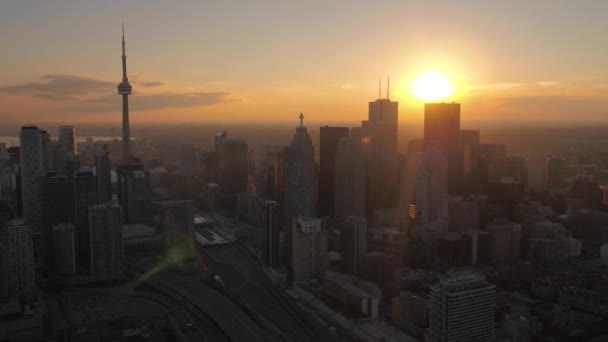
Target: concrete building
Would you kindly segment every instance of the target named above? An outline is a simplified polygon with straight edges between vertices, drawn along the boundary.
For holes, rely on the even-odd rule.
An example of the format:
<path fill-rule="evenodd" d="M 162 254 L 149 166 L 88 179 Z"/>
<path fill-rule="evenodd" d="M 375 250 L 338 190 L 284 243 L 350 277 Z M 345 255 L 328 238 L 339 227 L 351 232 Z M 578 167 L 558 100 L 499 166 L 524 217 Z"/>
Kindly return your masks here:
<path fill-rule="evenodd" d="M 320 142 L 319 149 L 320 155 L 318 189 L 318 215 L 321 217 L 329 216 L 333 217 L 334 213 L 334 191 L 335 187 L 334 183 L 337 151 L 339 142 L 341 139 L 349 136 L 349 131 L 348 127 L 333 127 L 325 126 L 320 128 Z"/>
<path fill-rule="evenodd" d="M 27 224 L 23 218 L 17 218 L 4 222 L 0 227 L 0 297 L 9 296 L 24 293 L 30 293 L 35 291 L 35 279 L 34 256 L 31 227 Z"/>
<path fill-rule="evenodd" d="M 333 217 L 338 222 L 342 222 L 346 216 L 365 216 L 366 198 L 366 186 L 367 182 L 366 173 L 366 161 L 360 137 L 355 136 L 340 138 L 335 155 L 335 162 L 334 189 L 333 193 L 334 210 Z"/>
<path fill-rule="evenodd" d="M 24 126 L 21 128 L 20 141 L 20 162 L 23 216 L 27 223 L 31 228 L 33 233 L 41 233 L 43 228 L 42 197 L 42 178 L 44 174 L 44 162 L 42 142 L 42 132 L 35 126 Z"/>
<path fill-rule="evenodd" d="M 458 194 L 462 188 L 463 166 L 463 159 L 461 146 L 460 129 L 460 104 L 456 103 L 425 103 L 424 131 L 424 139 L 426 148 L 433 147 L 442 153 L 445 157 L 447 165 L 447 189 L 450 194 Z"/>
<path fill-rule="evenodd" d="M 543 221 L 534 224 L 530 229 L 528 253 L 530 260 L 539 263 L 547 263 L 564 261 L 571 257 L 580 256 L 580 241 L 571 237 L 569 231 L 561 224 L 548 221 Z"/>
<path fill-rule="evenodd" d="M 461 239 L 462 259 L 464 265 L 471 265 L 486 264 L 491 261 L 491 237 L 488 232 L 476 229 L 472 229 L 461 233 Z"/>
<path fill-rule="evenodd" d="M 110 282 L 118 280 L 123 276 L 123 256 L 122 229 L 122 221 L 121 208 L 117 201 L 111 201 L 104 204 L 98 204 L 91 206 L 89 210 L 90 240 L 90 247 L 91 273 L 96 281 Z"/>
<path fill-rule="evenodd" d="M 361 264 L 361 258 L 367 254 L 367 222 L 365 217 L 348 216 L 340 226 L 340 239 L 341 267 L 344 272 L 354 275 L 359 275 Z"/>
<path fill-rule="evenodd" d="M 522 229 L 521 225 L 504 219 L 497 219 L 486 225 L 485 230 L 490 234 L 491 246 L 491 259 L 498 262 L 511 262 L 520 258 L 521 256 L 521 243 Z"/>
<path fill-rule="evenodd" d="M 372 318 L 377 318 L 379 305 L 382 297 L 382 293 L 380 289 L 377 285 L 370 282 L 364 281 L 356 277 L 349 275 L 332 272 L 327 272 L 323 281 L 321 288 L 321 293 L 337 301 L 342 307 L 343 311 L 351 312 L 356 316 L 362 316 Z"/>
<path fill-rule="evenodd" d="M 293 281 L 301 281 L 308 280 L 315 277 L 323 276 L 328 267 L 328 231 L 322 228 L 320 219 L 301 216 L 293 219 L 292 232 L 292 245 L 291 268 Z"/>
<path fill-rule="evenodd" d="M 316 197 L 317 185 L 316 168 L 314 156 L 314 149 L 311 138 L 303 124 L 304 115 L 300 114 L 300 126 L 296 128 L 296 132 L 293 137 L 290 144 L 286 149 L 284 155 L 284 178 L 285 186 L 284 199 L 285 221 L 284 225 L 286 233 L 285 240 L 286 241 L 284 254 L 287 258 L 286 263 L 288 266 L 293 264 L 290 257 L 295 254 L 291 249 L 291 244 L 294 239 L 291 236 L 294 219 L 299 216 L 312 217 L 316 217 Z"/>
<path fill-rule="evenodd" d="M 76 260 L 76 243 L 75 228 L 72 223 L 57 223 L 52 226 L 52 243 L 53 265 L 53 269 L 54 273 L 64 276 L 70 276 L 76 274 L 77 269 Z"/>
<path fill-rule="evenodd" d="M 91 253 L 90 220 L 89 210 L 92 205 L 97 204 L 97 181 L 92 170 L 84 168 L 74 173 L 70 178 L 71 187 L 70 210 L 70 222 L 73 222 L 76 230 L 76 241 L 77 263 L 82 272 L 90 273 L 91 265 L 90 257 Z"/>
<path fill-rule="evenodd" d="M 495 301 L 496 293 L 496 287 L 485 280 L 484 276 L 468 272 L 457 272 L 440 279 L 439 283 L 431 287 L 428 340 L 432 342 L 481 341 L 494 341 L 495 335 L 494 318 L 496 305 Z"/>
<path fill-rule="evenodd" d="M 279 207 L 278 202 L 269 200 L 264 201 L 263 210 L 263 255 L 264 264 L 274 267 L 279 265 L 280 261 L 280 226 Z"/>
<path fill-rule="evenodd" d="M 219 189 L 219 185 L 216 183 L 212 182 L 206 184 L 205 193 L 205 197 L 204 206 L 206 210 L 213 211 L 217 209 L 218 207 Z"/>
<path fill-rule="evenodd" d="M 368 160 L 367 163 L 367 177 L 368 181 L 367 206 L 368 217 L 374 210 L 382 208 L 393 208 L 397 206 L 399 188 L 395 186 L 398 182 L 398 102 L 392 101 L 388 98 L 380 98 L 375 101 L 369 103 L 369 113 L 368 120 L 362 122 L 362 136 L 365 141 L 370 141 L 367 145 Z"/>

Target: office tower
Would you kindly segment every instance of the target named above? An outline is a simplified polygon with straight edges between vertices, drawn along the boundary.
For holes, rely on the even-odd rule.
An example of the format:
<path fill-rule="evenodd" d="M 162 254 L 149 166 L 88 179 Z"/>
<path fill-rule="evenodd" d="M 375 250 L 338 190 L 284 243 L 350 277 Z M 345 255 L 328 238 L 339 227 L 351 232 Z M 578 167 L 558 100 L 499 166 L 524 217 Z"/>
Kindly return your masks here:
<path fill-rule="evenodd" d="M 66 155 L 77 156 L 77 142 L 75 128 L 74 126 L 59 126 L 59 134 L 58 147 L 62 154 L 62 157 L 65 157 Z"/>
<path fill-rule="evenodd" d="M 176 200 L 156 202 L 160 217 L 160 229 L 167 253 L 179 259 L 178 262 L 182 262 L 190 260 L 194 257 L 193 236 L 194 228 L 194 214 L 192 201 L 184 200 L 178 201 Z"/>
<path fill-rule="evenodd" d="M 7 148 L 5 143 L 0 143 L 0 160 L 6 159 L 10 157 L 9 156 Z"/>
<path fill-rule="evenodd" d="M 471 265 L 486 264 L 491 261 L 491 237 L 488 232 L 477 229 L 472 229 L 462 233 L 461 243 L 462 249 L 462 257 L 464 265 Z"/>
<path fill-rule="evenodd" d="M 479 178 L 480 174 L 479 163 L 479 158 L 480 134 L 479 130 L 461 130 L 460 134 L 461 138 L 463 158 L 463 191 L 466 193 L 478 193 L 480 184 Z"/>
<path fill-rule="evenodd" d="M 7 221 L 0 225 L 0 297 L 8 296 L 23 293 L 27 293 L 35 291 L 34 260 L 34 255 L 32 239 L 32 230 L 22 217 Z"/>
<path fill-rule="evenodd" d="M 387 99 L 380 99 L 369 103 L 369 115 L 368 120 L 362 122 L 363 139 L 369 139 L 367 171 L 368 183 L 368 198 L 367 203 L 369 218 L 374 210 L 382 208 L 391 208 L 396 207 L 398 194 L 398 147 L 398 103 Z"/>
<path fill-rule="evenodd" d="M 490 234 L 491 246 L 491 256 L 494 261 L 501 262 L 511 262 L 520 258 L 521 242 L 521 225 L 516 223 L 510 222 L 504 219 L 498 219 L 487 224 L 485 230 Z"/>
<path fill-rule="evenodd" d="M 363 217 L 348 216 L 340 226 L 341 238 L 340 242 L 341 248 L 340 248 L 342 268 L 344 272 L 355 275 L 359 275 L 360 271 L 361 258 L 367 254 L 367 220 Z"/>
<path fill-rule="evenodd" d="M 111 169 L 111 164 L 109 156 L 108 147 L 105 143 L 102 149 L 98 150 L 95 155 L 95 172 L 97 184 L 97 203 L 106 203 L 112 199 Z"/>
<path fill-rule="evenodd" d="M 549 263 L 563 262 L 572 256 L 580 255 L 580 242 L 570 236 L 570 233 L 564 225 L 548 221 L 536 222 L 530 229 L 528 253 L 531 261 L 542 264 Z"/>
<path fill-rule="evenodd" d="M 91 275 L 98 281 L 109 282 L 121 279 L 123 272 L 123 257 L 122 228 L 121 209 L 117 201 L 112 201 L 102 204 L 95 204 L 89 208 L 90 242 Z"/>
<path fill-rule="evenodd" d="M 342 222 L 346 216 L 365 216 L 366 192 L 366 186 L 367 182 L 366 173 L 366 162 L 361 139 L 356 137 L 345 137 L 340 139 L 336 150 L 335 159 L 335 167 L 333 199 L 334 205 L 334 219 L 338 222 Z"/>
<path fill-rule="evenodd" d="M 448 205 L 448 215 L 449 219 L 448 230 L 450 232 L 460 233 L 472 229 L 480 229 L 480 225 L 481 215 L 480 206 L 477 202 L 464 200 L 461 198 L 450 198 Z"/>
<path fill-rule="evenodd" d="M 263 216 L 263 258 L 265 264 L 271 266 L 278 266 L 280 261 L 279 255 L 279 236 L 280 228 L 279 207 L 278 202 L 269 200 L 264 201 Z"/>
<path fill-rule="evenodd" d="M 504 179 L 509 179 L 518 183 L 526 184 L 527 178 L 527 172 L 525 166 L 525 161 L 523 157 L 512 156 L 508 157 L 497 158 L 489 161 L 488 170 L 488 182 L 499 182 Z"/>
<path fill-rule="evenodd" d="M 67 176 L 61 175 L 57 175 L 53 172 L 49 172 L 42 180 L 42 198 L 43 230 L 42 235 L 43 241 L 48 242 L 52 240 L 53 234 L 52 228 L 54 224 L 68 222 L 72 216 L 70 212 L 71 207 L 70 202 L 71 197 L 70 192 L 70 184 Z M 44 255 L 46 256 L 47 266 L 51 266 L 52 256 L 52 246 L 48 244 L 44 246 Z"/>
<path fill-rule="evenodd" d="M 195 158 L 196 152 L 193 144 L 182 144 L 180 147 L 180 162 L 182 170 L 187 171 L 193 171 L 195 167 Z"/>
<path fill-rule="evenodd" d="M 236 203 L 236 196 L 246 191 L 248 175 L 248 144 L 243 140 L 230 139 L 223 142 L 221 148 L 222 152 L 219 161 L 219 177 L 221 190 L 227 201 L 226 204 L 228 208 L 234 208 Z"/>
<path fill-rule="evenodd" d="M 212 182 L 217 183 L 218 179 L 218 170 L 219 164 L 218 166 L 217 152 L 204 152 L 202 156 L 203 180 L 204 183 L 210 183 Z"/>
<path fill-rule="evenodd" d="M 85 154 L 84 152 L 85 159 L 83 162 L 84 165 L 90 166 L 94 165 L 95 161 L 96 151 L 95 145 L 92 137 L 87 137 L 86 139 L 85 150 Z"/>
<path fill-rule="evenodd" d="M 418 152 L 416 162 L 416 170 L 415 187 L 411 210 L 414 214 L 411 218 L 415 227 L 414 231 L 414 235 L 420 236 L 426 243 L 433 246 L 435 237 L 440 233 L 446 232 L 448 227 L 448 207 L 447 184 L 447 166 L 446 159 L 442 152 L 430 146 L 426 152 Z"/>
<path fill-rule="evenodd" d="M 566 174 L 567 164 L 566 160 L 557 156 L 551 156 L 546 159 L 544 172 L 544 190 L 554 190 L 564 186 L 565 184 L 564 178 Z"/>
<path fill-rule="evenodd" d="M 132 87 L 128 79 L 125 46 L 124 29 L 124 25 L 123 23 L 122 32 L 122 80 L 118 85 L 118 94 L 122 96 L 122 162 L 126 164 L 129 162 L 132 156 L 130 146 L 130 134 L 129 111 L 128 97 L 132 92 Z"/>
<path fill-rule="evenodd" d="M 268 186 L 267 193 L 268 198 L 281 203 L 283 199 L 284 185 L 284 169 L 283 150 L 279 151 L 271 151 L 267 152 L 266 156 L 267 162 L 267 182 Z"/>
<path fill-rule="evenodd" d="M 400 227 L 409 233 L 412 229 L 416 214 L 415 209 L 414 197 L 416 185 L 417 169 L 417 164 L 418 152 L 425 152 L 424 140 L 420 139 L 416 140 L 413 140 L 408 143 L 408 152 L 402 168 L 401 169 L 399 189 L 399 215 Z"/>
<path fill-rule="evenodd" d="M 42 143 L 42 132 L 35 126 L 23 126 L 21 130 L 20 141 L 20 157 L 21 183 L 23 206 L 23 216 L 33 233 L 41 233 L 43 223 L 42 210 L 42 200 L 41 196 L 42 188 L 42 178 L 44 174 L 44 163 Z"/>
<path fill-rule="evenodd" d="M 447 174 L 448 192 L 451 194 L 457 194 L 461 192 L 463 169 L 463 162 L 460 133 L 460 104 L 456 103 L 425 103 L 424 134 L 425 146 L 435 148 L 445 155 L 447 163 Z"/>
<path fill-rule="evenodd" d="M 333 127 L 325 126 L 320 128 L 320 144 L 319 149 L 320 155 L 318 188 L 318 213 L 320 217 L 330 216 L 334 216 L 334 187 L 336 156 L 337 147 L 340 139 L 349 136 L 349 129 L 346 127 Z"/>
<path fill-rule="evenodd" d="M 116 166 L 118 195 L 119 203 L 121 205 L 123 216 L 123 221 L 128 224 L 139 223 L 146 219 L 145 211 L 149 198 L 148 180 L 144 171 L 143 164 L 135 162 L 125 164 L 120 164 Z"/>
<path fill-rule="evenodd" d="M 40 130 L 41 136 L 42 155 L 43 163 L 43 168 L 44 172 L 48 172 L 52 170 L 53 169 L 52 162 L 52 158 L 51 143 L 50 136 L 48 132 L 44 130 Z"/>
<path fill-rule="evenodd" d="M 496 290 L 494 285 L 487 282 L 482 275 L 466 272 L 457 272 L 440 279 L 439 283 L 431 287 L 428 341 L 434 342 L 479 341 L 494 341 L 495 336 L 494 319 L 496 306 L 495 302 Z"/>
<path fill-rule="evenodd" d="M 449 266 L 457 266 L 461 264 L 462 260 L 462 244 L 461 235 L 457 233 L 449 232 L 445 232 L 443 233 L 437 234 L 435 241 L 436 248 L 434 252 L 435 257 L 443 264 Z"/>
<path fill-rule="evenodd" d="M 74 275 L 77 269 L 76 260 L 76 245 L 75 228 L 72 223 L 58 223 L 53 225 L 52 226 L 52 237 L 53 271 L 59 275 Z"/>
<path fill-rule="evenodd" d="M 90 242 L 91 240 L 90 235 L 89 208 L 93 205 L 97 203 L 97 181 L 92 170 L 84 168 L 75 172 L 71 179 L 72 194 L 71 202 L 71 221 L 74 225 L 76 230 L 76 241 L 77 263 L 85 273 L 90 269 L 90 261 L 91 249 Z"/>
<path fill-rule="evenodd" d="M 328 268 L 328 259 L 327 252 L 328 234 L 327 230 L 322 228 L 321 219 L 299 216 L 293 220 L 292 231 L 292 263 L 291 268 L 293 281 L 301 281 L 308 280 L 314 277 L 322 276 Z"/>
<path fill-rule="evenodd" d="M 204 205 L 205 209 L 209 211 L 213 211 L 217 209 L 217 203 L 219 195 L 219 186 L 217 183 L 211 182 L 212 183 L 207 183 L 205 187 L 205 198 Z"/>
<path fill-rule="evenodd" d="M 221 131 L 216 134 L 214 138 L 214 150 L 218 157 L 218 160 L 221 159 L 222 149 L 223 144 L 227 139 L 229 134 L 225 131 Z"/>
<path fill-rule="evenodd" d="M 316 168 L 314 156 L 314 147 L 306 128 L 303 124 L 304 115 L 300 113 L 300 126 L 296 128 L 296 132 L 293 137 L 289 146 L 285 148 L 284 157 L 284 178 L 285 186 L 284 199 L 285 221 L 284 225 L 286 232 L 285 254 L 287 257 L 287 264 L 291 266 L 290 256 L 292 256 L 291 245 L 292 239 L 291 235 L 294 218 L 301 216 L 314 217 L 316 212 L 316 191 L 317 189 Z"/>

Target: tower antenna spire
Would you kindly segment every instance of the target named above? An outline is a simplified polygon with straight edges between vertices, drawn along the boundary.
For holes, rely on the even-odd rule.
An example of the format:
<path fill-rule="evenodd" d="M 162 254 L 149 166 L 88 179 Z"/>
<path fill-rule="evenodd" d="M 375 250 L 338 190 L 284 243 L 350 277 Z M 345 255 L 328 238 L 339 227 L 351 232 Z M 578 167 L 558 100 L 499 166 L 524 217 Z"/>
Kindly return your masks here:
<path fill-rule="evenodd" d="M 390 99 L 390 74 L 387 79 L 387 83 L 386 96 L 387 99 Z"/>
<path fill-rule="evenodd" d="M 303 113 L 300 113 L 299 117 L 300 121 L 300 127 L 303 127 L 303 123 L 304 117 Z"/>
<path fill-rule="evenodd" d="M 378 97 L 380 100 L 381 96 L 381 76 L 379 76 L 378 91 Z"/>

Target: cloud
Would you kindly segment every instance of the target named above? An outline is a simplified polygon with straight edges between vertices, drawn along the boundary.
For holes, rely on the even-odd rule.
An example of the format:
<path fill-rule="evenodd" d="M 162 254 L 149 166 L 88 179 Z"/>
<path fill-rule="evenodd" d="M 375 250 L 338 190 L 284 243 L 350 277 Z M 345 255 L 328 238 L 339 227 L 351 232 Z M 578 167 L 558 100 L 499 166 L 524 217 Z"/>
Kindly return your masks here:
<path fill-rule="evenodd" d="M 87 77 L 70 75 L 64 75 L 48 74 L 41 77 L 42 82 L 31 82 L 15 85 L 0 87 L 0 92 L 3 92 L 15 95 L 26 95 L 55 101 L 59 101 L 73 99 L 77 96 L 86 95 L 106 91 L 111 87 L 116 87 L 116 82 L 105 81 Z"/>
<path fill-rule="evenodd" d="M 141 82 L 137 83 L 137 86 L 146 87 L 157 87 L 166 85 L 166 83 L 161 81 L 148 81 L 146 82 Z"/>
<path fill-rule="evenodd" d="M 236 101 L 228 98 L 229 93 L 225 92 L 199 92 L 195 93 L 164 93 L 140 95 L 134 94 L 129 101 L 131 111 L 145 111 L 172 108 L 184 108 L 214 105 L 229 102 Z M 64 109 L 68 111 L 85 112 L 99 112 L 120 110 L 121 106 L 121 101 L 118 95 L 113 94 L 91 99 L 85 100 L 74 106 L 69 106 Z"/>

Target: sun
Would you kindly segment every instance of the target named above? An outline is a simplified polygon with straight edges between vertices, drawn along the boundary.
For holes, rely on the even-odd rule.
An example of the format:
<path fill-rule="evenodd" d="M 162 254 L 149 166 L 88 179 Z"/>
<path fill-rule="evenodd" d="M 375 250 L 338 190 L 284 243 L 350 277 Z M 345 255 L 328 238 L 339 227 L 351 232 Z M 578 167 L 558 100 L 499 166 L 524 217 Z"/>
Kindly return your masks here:
<path fill-rule="evenodd" d="M 456 91 L 446 76 L 440 72 L 436 71 L 427 71 L 418 77 L 410 83 L 411 87 L 411 94 L 417 98 L 426 102 L 433 102 L 453 95 Z"/>

